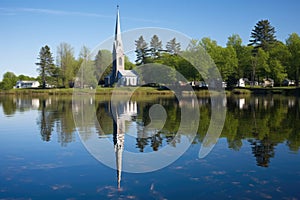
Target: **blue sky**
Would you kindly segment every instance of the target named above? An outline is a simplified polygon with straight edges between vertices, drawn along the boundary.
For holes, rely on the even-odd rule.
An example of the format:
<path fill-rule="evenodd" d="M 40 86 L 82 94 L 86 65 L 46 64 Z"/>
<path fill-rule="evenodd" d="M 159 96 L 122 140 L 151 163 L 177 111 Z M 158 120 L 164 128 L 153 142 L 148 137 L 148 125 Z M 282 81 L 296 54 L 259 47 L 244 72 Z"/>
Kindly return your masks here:
<path fill-rule="evenodd" d="M 226 1 L 216 0 L 203 1 L 199 0 L 180 1 L 168 0 L 153 0 L 149 1 L 125 0 L 55 0 L 0 0 L 0 80 L 5 72 L 11 71 L 18 75 L 23 74 L 31 76 L 37 76 L 36 66 L 37 58 L 40 48 L 47 44 L 55 57 L 57 46 L 62 42 L 66 42 L 73 46 L 77 57 L 81 48 L 84 44 L 91 49 L 109 37 L 113 36 L 115 23 L 116 5 L 120 5 L 121 25 L 122 31 L 145 27 L 158 27 L 172 29 L 183 33 L 194 39 L 200 39 L 206 36 L 217 41 L 219 45 L 225 46 L 228 37 L 234 33 L 241 35 L 244 44 L 247 44 L 253 27 L 260 19 L 268 19 L 275 28 L 277 39 L 284 41 L 293 32 L 300 34 L 299 12 L 300 8 L 300 1 L 296 0 L 268 1 L 257 0 L 247 1 L 230 0 Z"/>

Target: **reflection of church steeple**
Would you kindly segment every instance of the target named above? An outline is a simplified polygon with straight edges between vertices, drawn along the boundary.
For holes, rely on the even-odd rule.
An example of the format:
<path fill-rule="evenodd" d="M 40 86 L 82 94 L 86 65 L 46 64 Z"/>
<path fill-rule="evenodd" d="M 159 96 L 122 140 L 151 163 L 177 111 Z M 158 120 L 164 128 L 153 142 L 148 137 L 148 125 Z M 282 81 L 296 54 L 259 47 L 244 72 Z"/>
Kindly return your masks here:
<path fill-rule="evenodd" d="M 111 104 L 111 110 L 114 117 L 113 124 L 113 139 L 115 152 L 116 160 L 117 177 L 118 185 L 119 190 L 120 188 L 121 179 L 122 167 L 122 156 L 124 148 L 125 125 L 125 121 L 131 119 L 131 117 L 136 116 L 137 112 L 137 103 L 135 102 L 128 101 L 126 102 L 119 102 L 115 105 Z"/>
<path fill-rule="evenodd" d="M 114 119 L 113 127 L 114 135 L 113 133 L 114 146 L 116 158 L 117 177 L 118 183 L 118 188 L 120 188 L 121 177 L 122 167 L 122 155 L 124 147 L 124 130 L 121 123 L 122 123 L 117 113 L 115 111 L 115 118 L 117 119 Z"/>

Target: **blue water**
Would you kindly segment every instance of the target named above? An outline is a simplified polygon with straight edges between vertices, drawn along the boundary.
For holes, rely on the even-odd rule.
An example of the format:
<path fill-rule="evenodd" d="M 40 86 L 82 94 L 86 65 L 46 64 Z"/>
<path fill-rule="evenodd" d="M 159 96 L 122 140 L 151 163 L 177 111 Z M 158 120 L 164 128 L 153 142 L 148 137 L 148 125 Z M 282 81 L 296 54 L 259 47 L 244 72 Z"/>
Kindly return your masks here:
<path fill-rule="evenodd" d="M 62 134 L 55 131 L 60 122 L 54 124 L 50 142 L 42 140 L 37 121 L 41 112 L 38 108 L 24 111 L 17 111 L 11 115 L 5 115 L 1 106 L 0 107 L 0 199 L 300 199 L 300 193 L 298 188 L 300 184 L 300 156 L 298 151 L 291 151 L 285 140 L 275 146 L 275 156 L 271 158 L 268 167 L 258 166 L 252 151 L 250 141 L 246 138 L 242 139 L 242 147 L 238 150 L 228 149 L 228 142 L 226 137 L 221 137 L 211 153 L 203 159 L 198 158 L 200 143 L 193 144 L 176 162 L 160 170 L 148 173 L 122 173 L 121 188 L 117 188 L 117 171 L 104 165 L 88 153 L 75 130 L 72 133 L 72 140 L 66 144 L 62 143 Z"/>

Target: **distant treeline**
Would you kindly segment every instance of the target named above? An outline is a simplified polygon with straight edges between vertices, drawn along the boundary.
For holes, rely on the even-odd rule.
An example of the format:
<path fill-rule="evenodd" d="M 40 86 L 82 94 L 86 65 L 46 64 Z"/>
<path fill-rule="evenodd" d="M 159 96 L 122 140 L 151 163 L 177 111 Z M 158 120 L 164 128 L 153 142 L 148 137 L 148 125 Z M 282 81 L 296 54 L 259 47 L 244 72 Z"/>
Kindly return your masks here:
<path fill-rule="evenodd" d="M 189 81 L 199 81 L 210 77 L 209 72 L 211 66 L 211 62 L 203 61 L 203 51 L 208 54 L 219 71 L 222 77 L 223 81 L 226 81 L 228 86 L 233 86 L 239 78 L 246 78 L 251 81 L 260 82 L 265 78 L 270 78 L 274 80 L 274 84 L 280 86 L 284 79 L 289 79 L 294 80 L 297 87 L 299 83 L 300 59 L 300 36 L 296 33 L 292 33 L 284 42 L 276 39 L 276 33 L 275 29 L 268 20 L 260 20 L 253 29 L 248 44 L 244 46 L 242 40 L 238 34 L 234 34 L 229 36 L 225 47 L 218 45 L 216 41 L 204 36 L 201 40 L 192 40 L 186 49 L 182 50 L 181 45 L 175 38 L 167 42 L 164 48 L 162 42 L 157 35 L 153 36 L 148 44 L 141 35 L 135 42 L 136 46 L 136 58 L 135 63 L 130 62 L 127 56 L 125 59 L 125 69 L 131 69 L 144 64 L 154 63 L 153 68 L 159 69 L 160 65 L 168 66 L 175 71 L 181 74 Z M 17 80 L 39 80 L 42 86 L 51 85 L 54 87 L 73 87 L 76 79 L 84 76 L 79 84 L 82 86 L 90 86 L 95 87 L 103 82 L 104 77 L 110 73 L 112 65 L 112 53 L 108 50 L 100 50 L 94 59 L 90 57 L 90 50 L 86 47 L 82 47 L 78 58 L 75 58 L 73 48 L 70 44 L 62 43 L 57 47 L 57 55 L 54 60 L 50 49 L 47 45 L 42 47 L 38 55 L 37 69 L 40 75 L 36 78 L 23 75 L 17 76 L 12 72 L 8 72 L 4 74 L 2 82 L 0 82 L 0 89 L 12 89 Z M 160 73 L 162 84 L 164 80 L 178 80 L 177 74 L 170 71 L 164 73 Z"/>

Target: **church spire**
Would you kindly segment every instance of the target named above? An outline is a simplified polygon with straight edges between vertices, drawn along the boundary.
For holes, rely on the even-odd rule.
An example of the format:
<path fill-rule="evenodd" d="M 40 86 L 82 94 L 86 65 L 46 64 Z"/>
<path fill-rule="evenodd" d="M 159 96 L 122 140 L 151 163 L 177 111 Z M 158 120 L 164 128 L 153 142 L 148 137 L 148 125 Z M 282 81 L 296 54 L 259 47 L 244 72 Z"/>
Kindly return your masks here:
<path fill-rule="evenodd" d="M 116 20 L 115 35 L 115 40 L 117 41 L 121 41 L 121 36 L 120 21 L 119 6 L 118 4 L 117 7 L 117 15 Z"/>
<path fill-rule="evenodd" d="M 115 33 L 115 37 L 113 45 L 113 64 L 112 71 L 110 79 L 111 82 L 110 83 L 111 86 L 116 82 L 118 81 L 118 71 L 123 70 L 124 70 L 124 54 L 122 41 L 121 37 L 120 20 L 119 10 L 119 6 L 117 6 L 117 13 L 116 22 Z"/>

